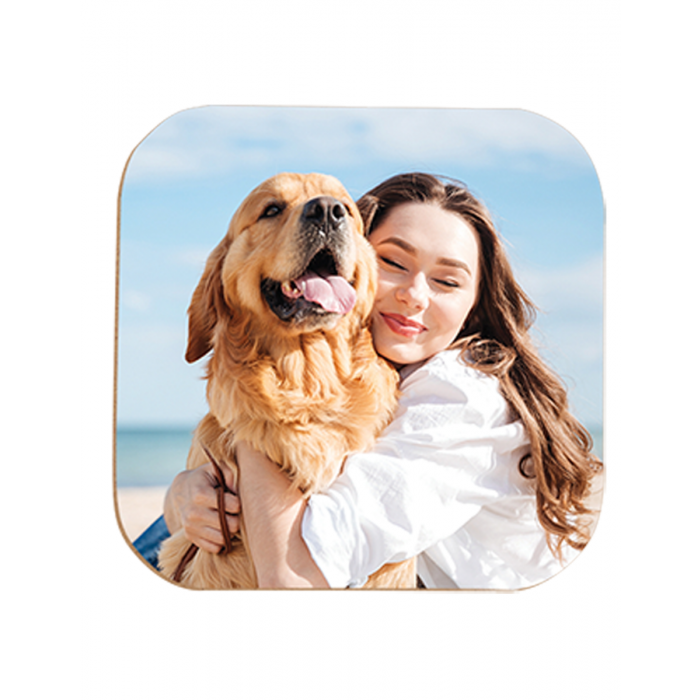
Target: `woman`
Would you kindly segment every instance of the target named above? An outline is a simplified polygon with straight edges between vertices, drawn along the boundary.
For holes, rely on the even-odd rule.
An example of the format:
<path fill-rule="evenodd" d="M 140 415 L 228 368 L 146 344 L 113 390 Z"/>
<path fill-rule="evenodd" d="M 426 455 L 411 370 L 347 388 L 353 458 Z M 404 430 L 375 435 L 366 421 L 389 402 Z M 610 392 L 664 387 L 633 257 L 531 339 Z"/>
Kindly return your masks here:
<path fill-rule="evenodd" d="M 418 575 L 426 587 L 519 588 L 538 583 L 556 573 L 574 550 L 584 548 L 589 538 L 586 503 L 593 473 L 603 465 L 591 454 L 591 437 L 568 411 L 565 388 L 537 355 L 527 332 L 534 318 L 533 306 L 517 284 L 487 211 L 462 184 L 417 172 L 389 178 L 357 202 L 379 261 L 380 281 L 371 328 L 377 351 L 401 373 L 401 402 L 395 418 L 370 453 L 350 456 L 339 479 L 324 493 L 305 500 L 270 461 L 244 444 L 238 450 L 240 500 L 231 495 L 227 503 L 230 527 L 235 531 L 240 503 L 244 504 L 247 536 L 260 587 L 357 586 L 383 564 L 418 555 Z M 208 551 L 217 551 L 223 542 L 209 479 L 210 464 L 177 476 L 166 497 L 165 518 L 171 532 L 182 524 L 191 540 Z"/>

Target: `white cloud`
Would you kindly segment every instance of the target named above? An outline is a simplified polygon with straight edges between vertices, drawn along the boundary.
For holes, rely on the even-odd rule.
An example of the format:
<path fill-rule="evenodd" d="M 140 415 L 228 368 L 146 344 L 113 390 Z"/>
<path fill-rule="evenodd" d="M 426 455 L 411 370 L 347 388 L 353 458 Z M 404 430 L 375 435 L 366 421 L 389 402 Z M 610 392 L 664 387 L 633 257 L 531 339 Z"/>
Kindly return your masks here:
<path fill-rule="evenodd" d="M 178 247 L 165 253 L 168 260 L 176 264 L 202 271 L 208 257 L 212 251 L 211 249 L 203 246 L 192 246 L 188 247 Z"/>
<path fill-rule="evenodd" d="M 135 290 L 129 289 L 123 291 L 120 299 L 121 303 L 124 307 L 137 312 L 144 312 L 150 310 L 152 303 L 151 296 Z"/>
<path fill-rule="evenodd" d="M 473 165 L 489 165 L 505 158 L 518 159 L 529 156 L 538 156 L 575 166 L 587 166 L 591 163 L 578 141 L 562 127 L 539 115 L 519 110 L 383 109 L 337 109 L 209 107 L 180 112 L 159 125 L 137 148 L 129 166 L 128 177 L 131 181 L 160 178 L 201 177 L 249 167 L 264 168 L 274 161 L 300 162 L 311 157 L 321 165 L 341 162 L 345 165 L 366 162 L 368 158 L 397 162 L 466 158 Z"/>
<path fill-rule="evenodd" d="M 470 162 L 489 163 L 499 154 L 508 153 L 512 154 L 537 153 L 558 159 L 577 161 L 580 157 L 580 147 L 570 134 L 552 122 L 529 112 L 514 110 L 400 110 L 383 114 L 380 118 L 371 120 L 370 139 L 373 147 L 388 157 L 449 158 L 458 153 L 460 157 L 469 158 Z"/>
<path fill-rule="evenodd" d="M 186 333 L 186 328 L 177 324 L 152 322 L 147 325 L 141 324 L 131 324 L 121 330 L 122 350 L 125 354 L 131 352 L 138 356 L 143 357 L 145 353 L 158 356 L 165 351 L 170 351 L 174 348 L 178 351 L 182 348 Z"/>
<path fill-rule="evenodd" d="M 120 328 L 119 340 L 117 405 L 119 422 L 125 424 L 195 424 L 207 410 L 204 396 L 205 384 L 202 380 L 203 368 L 201 363 L 189 365 L 184 359 L 187 338 L 184 324 L 153 323 L 138 325 L 134 324 Z"/>
<path fill-rule="evenodd" d="M 579 314 L 586 311 L 597 315 L 602 311 L 603 299 L 603 283 L 604 273 L 602 254 L 585 259 L 574 265 L 549 269 L 519 266 L 516 271 L 516 276 L 526 292 L 533 300 L 543 313 L 554 313 L 575 312 Z"/>
<path fill-rule="evenodd" d="M 534 337 L 544 357 L 562 377 L 571 391 L 571 400 L 582 420 L 600 424 L 602 418 L 602 383 L 604 352 L 603 337 L 603 255 L 582 260 L 578 264 L 551 269 L 520 268 L 516 270 L 516 277 L 539 309 L 534 333 Z"/>

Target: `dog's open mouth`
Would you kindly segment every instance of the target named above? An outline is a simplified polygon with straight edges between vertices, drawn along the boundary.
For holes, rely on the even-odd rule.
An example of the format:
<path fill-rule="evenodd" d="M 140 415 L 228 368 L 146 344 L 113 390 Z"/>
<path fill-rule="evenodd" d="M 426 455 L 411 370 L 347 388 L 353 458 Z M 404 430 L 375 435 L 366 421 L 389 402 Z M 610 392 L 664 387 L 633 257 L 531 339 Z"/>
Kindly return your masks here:
<path fill-rule="evenodd" d="M 293 320 L 300 321 L 311 316 L 321 316 L 329 314 L 345 315 L 352 309 L 356 300 L 356 292 L 346 279 L 338 275 L 333 255 L 325 248 L 315 256 L 305 271 L 297 278 L 280 282 L 269 279 L 263 280 L 261 287 L 262 293 L 271 309 L 279 318 L 286 321 Z"/>

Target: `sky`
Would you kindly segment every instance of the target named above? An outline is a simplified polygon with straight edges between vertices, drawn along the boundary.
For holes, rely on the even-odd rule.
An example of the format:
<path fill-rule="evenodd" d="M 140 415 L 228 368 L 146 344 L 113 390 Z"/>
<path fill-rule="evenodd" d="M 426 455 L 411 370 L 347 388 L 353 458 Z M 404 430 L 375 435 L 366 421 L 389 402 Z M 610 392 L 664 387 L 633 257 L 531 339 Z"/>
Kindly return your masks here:
<path fill-rule="evenodd" d="M 542 116 L 522 110 L 229 107 L 203 107 L 178 112 L 156 126 L 135 147 L 125 168 L 120 201 L 120 228 L 117 417 L 119 427 L 193 427 L 206 412 L 203 377 L 205 359 L 190 366 L 184 361 L 187 327 L 186 310 L 209 253 L 225 234 L 231 217 L 244 197 L 260 182 L 280 171 L 323 172 L 337 176 L 355 198 L 394 173 L 419 170 L 461 179 L 490 209 L 518 279 L 539 310 L 534 336 L 542 352 L 570 390 L 570 402 L 575 415 L 591 428 L 603 422 L 603 304 L 604 208 L 599 181 L 585 147 L 564 127 Z"/>

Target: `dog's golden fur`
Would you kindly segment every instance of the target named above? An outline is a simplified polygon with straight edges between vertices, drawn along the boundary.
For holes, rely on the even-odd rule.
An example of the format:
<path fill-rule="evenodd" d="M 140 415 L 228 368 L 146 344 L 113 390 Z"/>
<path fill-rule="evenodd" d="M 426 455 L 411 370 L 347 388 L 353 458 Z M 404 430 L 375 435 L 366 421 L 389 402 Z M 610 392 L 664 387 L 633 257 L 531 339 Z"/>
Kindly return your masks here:
<path fill-rule="evenodd" d="M 208 414 L 197 427 L 186 467 L 192 470 L 208 461 L 200 445 L 206 445 L 215 459 L 237 471 L 233 457 L 236 440 L 245 439 L 275 462 L 288 474 L 292 483 L 310 495 L 332 483 L 348 453 L 367 450 L 391 417 L 396 405 L 396 372 L 375 354 L 368 326 L 376 285 L 376 263 L 370 244 L 363 238 L 361 217 L 352 199 L 338 181 L 328 176 L 283 173 L 263 183 L 247 197 L 233 217 L 227 234 L 210 256 L 189 308 L 189 335 L 186 359 L 191 363 L 213 350 L 207 373 Z M 314 304 L 296 303 L 280 292 L 280 284 L 298 278 L 319 252 L 337 275 L 350 282 L 358 297 L 348 313 L 328 313 Z M 243 512 L 241 532 L 230 555 L 215 555 L 199 550 L 182 577 L 182 585 L 193 588 L 256 588 L 255 570 L 246 551 Z M 371 577 L 366 587 L 386 588 L 415 586 L 414 562 L 385 566 Z M 190 545 L 181 530 L 163 544 L 159 560 L 163 573 L 170 578 Z M 309 224 L 309 205 L 320 200 L 330 210 L 331 225 Z"/>

